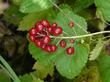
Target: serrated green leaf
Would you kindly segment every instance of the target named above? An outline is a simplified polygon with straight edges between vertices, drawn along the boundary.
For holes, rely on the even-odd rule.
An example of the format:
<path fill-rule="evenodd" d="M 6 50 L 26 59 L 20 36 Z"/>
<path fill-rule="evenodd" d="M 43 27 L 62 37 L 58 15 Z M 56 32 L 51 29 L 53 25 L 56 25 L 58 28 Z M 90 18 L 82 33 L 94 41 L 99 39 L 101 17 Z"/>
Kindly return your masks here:
<path fill-rule="evenodd" d="M 41 61 L 36 62 L 34 65 L 33 69 L 36 69 L 37 78 L 38 77 L 42 79 L 46 78 L 48 74 L 51 76 L 53 76 L 54 70 L 54 64 L 48 59 L 50 58 L 46 59 L 45 59 Z M 46 62 L 46 60 L 47 60 L 47 61 Z"/>
<path fill-rule="evenodd" d="M 99 68 L 100 72 L 103 82 L 110 82 L 110 77 L 109 79 L 110 73 L 110 56 L 105 54 L 106 53 L 102 53 L 98 61 Z"/>
<path fill-rule="evenodd" d="M 69 34 L 71 36 L 78 35 L 82 35 L 87 33 L 87 24 L 84 18 L 81 17 L 75 14 L 71 11 L 68 9 L 63 9 L 63 11 L 65 14 L 65 15 L 61 12 L 57 15 L 56 22 L 57 22 L 59 26 L 61 26 L 64 32 Z M 71 20 L 72 19 L 74 23 L 74 27 L 72 28 L 69 27 L 69 24 Z"/>
<path fill-rule="evenodd" d="M 74 12 L 78 12 L 88 7 L 94 3 L 94 0 L 76 0 L 74 4 Z"/>
<path fill-rule="evenodd" d="M 99 40 L 96 45 L 92 52 L 90 52 L 90 55 L 89 60 L 92 60 L 90 61 L 97 59 L 101 52 L 104 45 L 104 42 L 101 40 Z"/>
<path fill-rule="evenodd" d="M 108 21 L 110 21 L 110 10 L 109 12 L 110 6 L 110 0 L 105 0 L 107 1 L 103 0 L 95 0 L 95 4 L 97 8 L 97 12 L 100 16 L 103 21 L 102 17 L 103 18 Z"/>
<path fill-rule="evenodd" d="M 24 0 L 21 5 L 20 7 L 20 11 L 24 13 L 37 12 L 47 9 L 53 6 L 51 2 L 50 1 L 50 0 Z M 55 0 L 51 0 L 51 1 L 55 2 Z"/>
<path fill-rule="evenodd" d="M 67 78 L 72 79 L 74 78 L 80 73 L 82 69 L 85 65 L 88 59 L 88 56 L 89 52 L 87 51 L 89 51 L 87 47 L 83 45 L 75 45 L 75 51 L 74 55 L 70 56 L 65 53 L 65 55 L 63 51 L 62 54 L 60 54 L 57 58 L 55 62 L 57 70 L 58 70 L 61 75 Z"/>

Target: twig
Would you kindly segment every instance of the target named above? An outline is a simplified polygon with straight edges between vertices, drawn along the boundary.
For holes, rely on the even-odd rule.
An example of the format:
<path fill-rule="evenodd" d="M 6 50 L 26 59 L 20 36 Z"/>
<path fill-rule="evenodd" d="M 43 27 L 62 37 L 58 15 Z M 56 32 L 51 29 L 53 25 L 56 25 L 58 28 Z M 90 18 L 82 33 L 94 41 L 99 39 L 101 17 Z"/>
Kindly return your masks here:
<path fill-rule="evenodd" d="M 93 36 L 106 33 L 110 33 L 110 31 L 100 31 L 102 32 L 98 32 L 89 34 L 77 36 L 73 36 L 65 37 L 59 37 L 51 36 L 51 38 L 56 38 L 69 39 L 74 39 L 87 37 Z"/>

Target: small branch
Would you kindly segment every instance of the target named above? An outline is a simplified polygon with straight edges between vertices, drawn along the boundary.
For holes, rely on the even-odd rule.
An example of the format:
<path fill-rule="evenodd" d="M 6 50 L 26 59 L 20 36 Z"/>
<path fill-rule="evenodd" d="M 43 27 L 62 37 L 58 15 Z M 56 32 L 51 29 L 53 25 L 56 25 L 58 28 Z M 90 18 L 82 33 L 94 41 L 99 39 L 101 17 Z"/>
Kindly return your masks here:
<path fill-rule="evenodd" d="M 110 33 L 110 31 L 100 31 L 102 32 L 98 32 L 89 34 L 77 36 L 73 36 L 65 37 L 59 37 L 51 36 L 51 38 L 56 38 L 69 39 L 74 39 L 87 37 L 93 36 L 106 33 Z"/>

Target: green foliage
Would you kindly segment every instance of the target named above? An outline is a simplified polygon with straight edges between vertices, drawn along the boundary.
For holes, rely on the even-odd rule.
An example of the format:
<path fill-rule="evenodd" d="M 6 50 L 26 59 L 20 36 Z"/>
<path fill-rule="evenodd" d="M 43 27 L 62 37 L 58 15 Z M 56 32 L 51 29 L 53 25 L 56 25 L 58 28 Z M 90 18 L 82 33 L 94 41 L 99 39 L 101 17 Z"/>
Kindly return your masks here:
<path fill-rule="evenodd" d="M 16 5 L 20 5 L 21 4 L 23 0 L 12 0 L 12 2 Z"/>
<path fill-rule="evenodd" d="M 9 76 L 4 72 L 2 71 L 4 70 L 0 70 L 0 82 L 12 82 Z"/>
<path fill-rule="evenodd" d="M 48 18 L 48 19 L 50 22 L 54 22 L 54 18 L 56 17 L 57 13 L 57 11 L 56 11 L 51 8 L 49 9 L 41 12 L 31 13 L 27 14 L 29 15 L 24 16 L 22 22 L 21 20 L 19 26 L 18 30 L 27 31 L 34 26 L 37 21 Z"/>
<path fill-rule="evenodd" d="M 89 60 L 93 60 L 97 59 L 101 52 L 104 45 L 104 42 L 102 40 L 98 40 L 100 41 L 97 41 L 97 43 L 94 49 L 90 52 L 90 56 Z"/>
<path fill-rule="evenodd" d="M 85 81 L 90 82 L 102 82 L 100 76 L 99 70 L 97 65 L 96 62 L 89 62 L 87 65 L 82 71 L 79 76 L 72 81 L 73 82 L 81 82 Z"/>
<path fill-rule="evenodd" d="M 10 6 L 9 9 L 7 9 L 4 13 L 4 18 L 7 22 L 12 23 L 16 25 L 20 24 L 19 23 L 22 19 L 25 14 L 19 12 L 18 8 L 20 7 L 14 5 L 12 6 Z"/>
<path fill-rule="evenodd" d="M 81 17 L 73 13 L 73 12 L 66 8 L 64 8 L 63 11 L 65 14 L 65 15 L 61 13 L 63 12 L 60 12 L 57 16 L 56 21 L 58 24 L 59 25 L 62 27 L 64 32 L 69 34 L 70 36 L 81 35 L 88 33 L 87 32 L 87 24 L 84 18 Z M 72 28 L 69 27 L 70 20 L 71 21 L 73 21 L 75 26 Z M 68 30 L 67 31 L 67 29 L 68 29 Z"/>
<path fill-rule="evenodd" d="M 33 79 L 31 75 L 27 74 L 24 75 L 19 77 L 21 81 L 22 82 L 32 82 Z"/>
<path fill-rule="evenodd" d="M 86 46 L 82 45 L 75 45 L 75 54 L 72 56 L 68 56 L 66 53 L 65 55 L 63 51 L 57 58 L 56 61 L 55 65 L 56 63 L 56 67 L 62 76 L 64 76 L 70 79 L 74 78 L 76 76 L 80 73 L 82 69 L 85 65 L 87 63 L 88 55 L 88 48 Z"/>
<path fill-rule="evenodd" d="M 98 63 L 100 72 L 103 82 L 110 82 L 110 77 L 109 79 L 110 73 L 110 56 L 105 54 L 103 51 L 99 59 L 98 60 L 99 65 Z"/>
<path fill-rule="evenodd" d="M 44 0 L 46 1 L 42 0 L 23 0 L 23 1 L 20 7 L 20 11 L 24 13 L 28 13 L 37 12 L 47 9 L 53 6 L 51 2 L 51 1 L 54 2 L 56 1 L 54 0 L 49 1 L 51 0 Z"/>
<path fill-rule="evenodd" d="M 74 4 L 74 12 L 79 12 L 84 9 L 87 8 L 94 3 L 94 0 L 76 0 Z"/>
<path fill-rule="evenodd" d="M 46 59 L 43 60 L 45 61 L 42 60 L 38 62 L 35 63 L 33 69 L 36 69 L 36 74 L 39 78 L 43 79 L 47 77 L 47 75 L 53 76 L 54 72 L 54 66 L 50 60 L 48 59 L 50 58 L 46 58 Z M 47 60 L 47 61 L 46 62 L 46 60 Z"/>
<path fill-rule="evenodd" d="M 109 12 L 110 6 L 110 0 L 105 0 L 107 1 L 103 0 L 95 0 L 95 4 L 97 8 L 97 13 L 102 20 L 105 20 L 110 21 L 110 10 Z"/>
<path fill-rule="evenodd" d="M 19 77 L 21 81 L 22 82 L 44 82 L 44 81 L 36 77 L 34 73 L 29 73 L 31 74 L 24 74 L 24 75 Z"/>

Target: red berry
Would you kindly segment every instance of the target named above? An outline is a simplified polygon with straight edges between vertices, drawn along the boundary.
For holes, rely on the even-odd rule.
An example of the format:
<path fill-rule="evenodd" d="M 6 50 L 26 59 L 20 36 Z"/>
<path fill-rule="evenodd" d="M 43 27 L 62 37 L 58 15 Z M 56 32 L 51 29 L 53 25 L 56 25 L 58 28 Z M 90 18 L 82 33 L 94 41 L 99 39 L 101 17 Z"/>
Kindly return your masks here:
<path fill-rule="evenodd" d="M 48 28 L 50 25 L 50 23 L 46 20 L 42 20 L 41 23 L 44 27 Z"/>
<path fill-rule="evenodd" d="M 37 23 L 36 25 L 36 29 L 38 32 L 42 31 L 44 27 L 41 23 Z"/>
<path fill-rule="evenodd" d="M 36 35 L 37 31 L 35 28 L 31 28 L 29 31 L 29 35 L 34 36 Z"/>
<path fill-rule="evenodd" d="M 69 55 L 70 55 L 74 54 L 74 50 L 75 52 L 74 47 L 70 47 L 66 49 L 66 53 Z"/>
<path fill-rule="evenodd" d="M 71 28 L 74 27 L 74 22 L 72 21 L 70 21 L 69 25 Z"/>
<path fill-rule="evenodd" d="M 44 36 L 43 41 L 43 43 L 48 44 L 51 40 L 52 39 L 48 36 Z"/>
<path fill-rule="evenodd" d="M 46 46 L 46 44 L 44 44 L 40 47 L 44 50 L 45 50 Z"/>
<path fill-rule="evenodd" d="M 57 27 L 57 23 L 53 23 L 52 26 L 53 27 Z"/>
<path fill-rule="evenodd" d="M 66 46 L 66 42 L 63 40 L 60 41 L 60 46 L 63 48 L 67 47 Z"/>
<path fill-rule="evenodd" d="M 52 32 L 52 27 L 50 27 L 46 30 L 48 30 L 48 32 L 52 34 L 53 30 Z"/>
<path fill-rule="evenodd" d="M 35 41 L 35 36 L 29 35 L 29 39 L 33 42 Z"/>
<path fill-rule="evenodd" d="M 54 52 L 57 50 L 57 46 L 56 45 L 52 45 L 51 47 L 51 51 Z"/>
<path fill-rule="evenodd" d="M 70 39 L 70 43 L 74 43 L 76 41 L 74 39 Z"/>
<path fill-rule="evenodd" d="M 43 45 L 42 41 L 38 40 L 35 40 L 35 44 L 37 47 L 41 47 Z"/>
<path fill-rule="evenodd" d="M 53 29 L 53 32 L 54 36 L 58 36 L 58 35 L 62 34 L 62 28 L 60 27 Z"/>
<path fill-rule="evenodd" d="M 50 44 L 49 46 L 48 44 L 45 48 L 45 51 L 50 52 L 52 51 L 51 48 Z"/>

